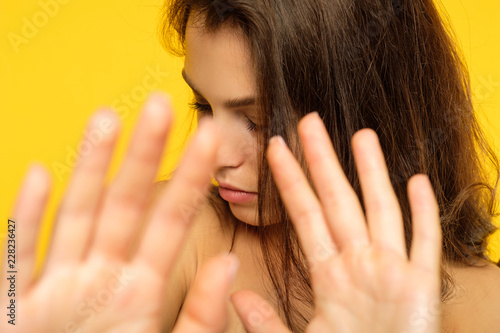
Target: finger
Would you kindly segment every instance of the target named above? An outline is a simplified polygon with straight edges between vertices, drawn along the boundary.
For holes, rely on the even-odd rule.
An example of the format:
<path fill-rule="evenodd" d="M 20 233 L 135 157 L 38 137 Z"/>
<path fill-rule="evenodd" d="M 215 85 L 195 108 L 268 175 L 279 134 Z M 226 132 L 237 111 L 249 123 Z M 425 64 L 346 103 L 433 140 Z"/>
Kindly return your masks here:
<path fill-rule="evenodd" d="M 102 211 L 98 218 L 98 227 L 93 254 L 102 254 L 109 257 L 120 257 L 126 254 L 129 247 L 133 241 L 139 227 L 139 223 L 143 218 L 163 151 L 172 116 L 171 107 L 165 96 L 156 93 L 148 101 L 142 113 L 121 169 L 116 179 L 110 187 L 104 199 Z"/>
<path fill-rule="evenodd" d="M 251 291 L 239 291 L 231 295 L 231 300 L 235 308 L 238 315 L 242 321 L 248 333 L 265 333 L 269 332 L 278 333 L 291 333 L 282 322 L 280 318 L 272 307 L 262 297 Z"/>
<path fill-rule="evenodd" d="M 353 246 L 366 246 L 369 242 L 364 214 L 358 198 L 345 175 L 334 149 L 327 131 L 320 117 L 314 112 L 304 117 L 299 124 L 299 133 L 304 149 L 305 155 L 315 187 L 319 197 L 336 245 L 341 249 Z"/>
<path fill-rule="evenodd" d="M 238 267 L 238 259 L 233 255 L 223 255 L 211 260 L 203 266 L 199 274 L 196 278 L 184 304 L 177 323 L 173 332 L 208 333 L 218 333 L 223 332 L 226 327 L 228 317 L 227 310 L 229 291 L 234 280 Z"/>
<path fill-rule="evenodd" d="M 14 253 L 5 253 L 2 273 L 9 275 L 8 271 L 15 275 L 18 295 L 23 295 L 32 282 L 35 266 L 37 242 L 42 219 L 49 195 L 51 186 L 51 180 L 46 170 L 41 165 L 33 165 L 28 172 L 22 185 L 15 205 L 9 228 L 13 232 L 7 232 L 6 237 L 5 249 L 13 250 Z M 2 283 L 7 280 L 2 277 Z"/>
<path fill-rule="evenodd" d="M 48 260 L 48 267 L 57 264 L 63 264 L 69 261 L 76 261 L 81 259 L 86 248 L 99 206 L 108 169 L 116 142 L 120 125 L 119 119 L 113 112 L 103 110 L 92 117 L 85 136 L 80 145 L 82 152 L 69 186 L 66 195 L 58 213 L 55 231 Z"/>
<path fill-rule="evenodd" d="M 296 159 L 286 145 L 281 137 L 275 137 L 270 141 L 267 153 L 268 161 L 275 181 L 281 196 L 296 229 L 305 253 L 311 266 L 319 262 L 324 261 L 337 251 L 334 245 L 323 214 L 322 208 L 303 171 Z"/>
<path fill-rule="evenodd" d="M 374 245 L 378 247 L 391 250 L 403 257 L 407 258 L 404 239 L 403 221 L 398 199 L 394 192 L 385 160 L 377 135 L 372 129 L 364 129 L 359 131 L 353 136 L 352 143 L 353 152 L 361 185 L 366 213 L 370 237 Z"/>
<path fill-rule="evenodd" d="M 427 176 L 423 175 L 416 175 L 411 178 L 408 184 L 408 195 L 411 208 L 413 231 L 413 237 L 410 255 L 410 259 L 413 264 L 430 272 L 439 274 L 441 261 L 442 241 L 442 232 L 440 222 L 439 209 L 432 186 Z"/>
<path fill-rule="evenodd" d="M 169 183 L 158 199 L 152 211 L 150 220 L 144 236 L 140 243 L 138 253 L 133 260 L 145 261 L 163 276 L 168 275 L 178 254 L 192 220 L 206 201 L 206 197 L 211 179 L 211 175 L 215 169 L 216 157 L 219 141 L 216 125 L 208 119 L 204 119 L 200 123 L 198 130 L 188 148 L 186 153 Z"/>

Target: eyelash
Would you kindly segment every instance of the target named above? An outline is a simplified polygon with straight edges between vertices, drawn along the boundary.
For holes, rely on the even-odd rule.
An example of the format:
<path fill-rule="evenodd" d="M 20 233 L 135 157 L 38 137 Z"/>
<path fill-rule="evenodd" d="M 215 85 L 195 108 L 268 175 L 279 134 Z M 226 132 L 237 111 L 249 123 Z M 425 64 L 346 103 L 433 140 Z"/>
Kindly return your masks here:
<path fill-rule="evenodd" d="M 209 104 L 203 104 L 196 102 L 192 102 L 188 104 L 190 108 L 195 110 L 203 114 L 211 114 L 212 110 Z M 246 119 L 247 125 L 247 130 L 252 131 L 254 131 L 259 127 L 246 116 L 244 118 Z"/>

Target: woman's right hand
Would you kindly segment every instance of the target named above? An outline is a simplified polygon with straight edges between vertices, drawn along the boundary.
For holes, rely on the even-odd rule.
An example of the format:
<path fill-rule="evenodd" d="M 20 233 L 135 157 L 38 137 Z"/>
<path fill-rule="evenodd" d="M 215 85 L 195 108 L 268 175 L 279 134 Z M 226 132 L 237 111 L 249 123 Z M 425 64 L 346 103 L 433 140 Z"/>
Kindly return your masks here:
<path fill-rule="evenodd" d="M 204 201 L 214 167 L 219 140 L 213 123 L 207 120 L 200 127 L 178 168 L 149 215 L 145 215 L 168 132 L 172 122 L 171 105 L 164 96 L 158 94 L 150 98 L 142 114 L 120 171 L 109 189 L 105 185 L 105 179 L 119 131 L 119 120 L 115 114 L 104 110 L 95 114 L 87 130 L 98 134 L 99 140 L 93 143 L 90 153 L 81 157 L 59 209 L 47 262 L 40 276 L 34 277 L 35 252 L 37 236 L 50 189 L 50 181 L 45 169 L 37 165 L 31 168 L 21 189 L 12 217 L 14 229 L 7 237 L 9 249 L 16 249 L 15 263 L 7 261 L 13 257 L 4 257 L 0 283 L 2 316 L 0 332 L 66 333 L 76 332 L 160 332 L 164 299 L 166 283 L 191 222 Z M 174 332 L 217 333 L 223 331 L 226 323 L 226 309 L 229 290 L 238 263 L 233 256 L 222 255 L 206 264 L 196 280 L 185 303 Z M 141 222 L 148 216 L 147 224 L 141 229 Z M 15 296 L 8 296 L 8 289 L 14 289 Z M 6 311 L 13 316 L 5 316 Z"/>
<path fill-rule="evenodd" d="M 299 123 L 299 132 L 308 165 L 316 191 L 312 189 L 300 166 L 288 148 L 278 140 L 271 141 L 268 153 L 269 163 L 282 198 L 295 227 L 308 260 L 315 299 L 315 313 L 306 331 L 313 333 L 366 333 L 436 333 L 440 331 L 440 287 L 441 231 L 438 205 L 431 185 L 427 177 L 422 175 L 415 176 L 409 181 L 408 190 L 413 226 L 413 240 L 410 255 L 406 253 L 402 216 L 397 197 L 393 190 L 384 156 L 375 131 L 364 129 L 355 134 L 351 142 L 363 195 L 364 209 L 344 174 L 323 123 L 317 115 L 309 114 Z M 249 291 L 241 291 L 232 296 L 233 302 L 248 331 L 252 333 L 290 333 L 271 307 L 258 295 Z"/>

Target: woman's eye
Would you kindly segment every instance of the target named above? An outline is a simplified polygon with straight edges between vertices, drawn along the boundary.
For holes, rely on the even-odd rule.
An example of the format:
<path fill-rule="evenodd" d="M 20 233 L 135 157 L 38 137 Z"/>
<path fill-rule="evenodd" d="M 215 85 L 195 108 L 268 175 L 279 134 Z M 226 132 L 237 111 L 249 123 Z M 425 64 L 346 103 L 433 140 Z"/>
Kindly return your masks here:
<path fill-rule="evenodd" d="M 247 117 L 246 116 L 244 117 L 247 123 L 247 128 L 249 131 L 253 131 L 257 129 L 257 125 L 253 122 Z"/>
<path fill-rule="evenodd" d="M 209 114 L 213 113 L 212 112 L 211 106 L 208 104 L 202 104 L 195 101 L 196 102 L 193 102 L 189 103 L 189 107 L 204 115 Z"/>
<path fill-rule="evenodd" d="M 189 102 L 189 107 L 194 110 L 198 112 L 200 116 L 211 115 L 212 115 L 212 109 L 210 105 L 208 104 L 204 104 L 194 101 L 190 103 Z M 245 119 L 247 130 L 252 131 L 250 132 L 255 131 L 258 127 L 258 125 L 253 122 L 246 116 L 243 117 L 244 121 Z"/>

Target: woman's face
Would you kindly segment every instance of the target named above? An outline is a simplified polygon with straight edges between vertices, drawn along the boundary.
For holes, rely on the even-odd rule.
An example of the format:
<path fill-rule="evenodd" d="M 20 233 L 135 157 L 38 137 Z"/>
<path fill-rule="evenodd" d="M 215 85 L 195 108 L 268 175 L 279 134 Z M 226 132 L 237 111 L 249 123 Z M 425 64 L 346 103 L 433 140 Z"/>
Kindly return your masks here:
<path fill-rule="evenodd" d="M 183 76 L 194 92 L 195 102 L 194 106 L 198 111 L 198 116 L 212 115 L 214 122 L 219 126 L 222 144 L 217 157 L 217 169 L 215 177 L 220 186 L 219 191 L 222 198 L 227 201 L 234 216 L 238 219 L 248 224 L 257 225 L 258 170 L 257 151 L 258 153 L 257 138 L 259 134 L 258 109 L 255 104 L 256 94 L 255 74 L 252 70 L 250 53 L 243 37 L 235 28 L 222 28 L 213 33 L 209 33 L 197 26 L 191 15 L 186 31 L 185 60 L 183 72 Z"/>

